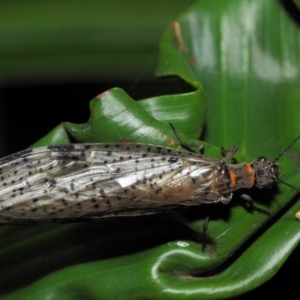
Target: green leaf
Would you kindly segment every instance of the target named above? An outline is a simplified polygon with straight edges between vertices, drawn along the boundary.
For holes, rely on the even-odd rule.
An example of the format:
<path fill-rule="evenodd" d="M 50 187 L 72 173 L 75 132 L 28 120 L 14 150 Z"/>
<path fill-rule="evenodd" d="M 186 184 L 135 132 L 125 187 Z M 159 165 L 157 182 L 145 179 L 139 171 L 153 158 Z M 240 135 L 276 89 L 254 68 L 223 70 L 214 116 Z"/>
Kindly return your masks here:
<path fill-rule="evenodd" d="M 167 55 L 160 57 L 159 74 L 183 73 L 186 80 L 195 86 L 195 76 L 202 83 L 207 101 L 207 115 L 204 140 L 222 146 L 239 145 L 239 150 L 235 157 L 239 161 L 250 161 L 261 155 L 267 155 L 271 161 L 299 134 L 299 65 L 299 29 L 278 3 L 267 1 L 199 1 L 188 12 L 178 19 L 180 30 L 180 40 L 174 29 L 168 29 L 163 39 L 168 41 L 167 45 L 161 44 L 164 48 L 168 47 Z M 273 230 L 264 233 L 262 243 L 254 242 L 252 246 L 246 249 L 243 255 L 244 259 L 237 260 L 228 271 L 208 279 L 198 284 L 196 289 L 191 288 L 190 293 L 197 292 L 203 296 L 209 288 L 209 298 L 221 298 L 239 294 L 254 288 L 274 275 L 274 269 L 278 269 L 298 243 L 298 224 L 288 211 L 287 217 L 292 224 L 287 227 L 286 220 L 278 221 L 276 235 L 280 235 L 275 242 Z M 242 206 L 232 208 L 225 220 L 218 219 L 210 224 L 209 233 L 216 245 L 217 256 L 211 259 L 210 269 L 215 267 L 234 253 L 268 218 L 262 214 L 254 213 L 248 214 Z M 276 191 L 253 191 L 252 197 L 256 200 L 265 201 L 265 206 L 259 205 L 274 214 L 284 207 L 295 194 L 289 187 L 279 184 Z M 298 157 L 299 143 L 278 162 L 284 173 L 284 180 L 295 186 L 299 187 Z M 176 47 L 178 55 L 183 61 L 177 69 L 176 60 L 168 59 L 169 52 L 176 56 Z M 183 64 L 187 70 L 182 72 Z M 297 212 L 297 206 L 291 210 Z M 196 222 L 194 226 L 202 227 Z M 238 273 L 231 268 L 239 269 Z M 245 269 L 245 261 L 249 267 Z M 202 267 L 208 267 L 205 262 Z"/>
<path fill-rule="evenodd" d="M 155 68 L 157 45 L 162 31 L 166 23 L 180 11 L 192 3 L 191 0 L 185 1 L 175 0 L 170 7 L 169 1 L 153 1 L 151 4 L 135 0 L 125 5 L 122 0 L 108 1 L 88 1 L 84 3 L 77 1 L 32 1 L 26 2 L 18 1 L 2 1 L 0 5 L 0 58 L 1 82 L 9 83 L 40 82 L 76 81 L 115 80 L 122 80 L 135 79 L 138 74 L 150 79 Z"/>
<path fill-rule="evenodd" d="M 62 123 L 52 130 L 46 135 L 36 142 L 29 147 L 32 148 L 48 145 L 67 144 L 71 143 L 70 139 Z"/>
<path fill-rule="evenodd" d="M 128 141 L 133 142 L 141 142 L 149 144 L 157 144 L 170 147 L 178 147 L 180 146 L 170 125 L 156 120 L 162 118 L 164 122 L 173 121 L 172 123 L 178 130 L 182 130 L 191 134 L 199 136 L 200 130 L 203 126 L 205 108 L 203 98 L 200 89 L 192 93 L 180 95 L 171 95 L 167 97 L 161 97 L 149 99 L 137 102 L 132 99 L 122 90 L 117 87 L 101 94 L 90 102 L 90 109 L 91 113 L 90 120 L 85 124 L 78 124 L 66 123 L 64 124 L 70 135 L 80 142 L 97 142 L 101 141 L 112 142 Z M 198 142 L 188 138 L 186 135 L 182 135 L 182 139 L 191 142 Z M 184 122 L 187 118 L 190 122 L 190 126 L 186 126 Z M 183 114 L 182 111 L 184 105 L 187 108 Z"/>

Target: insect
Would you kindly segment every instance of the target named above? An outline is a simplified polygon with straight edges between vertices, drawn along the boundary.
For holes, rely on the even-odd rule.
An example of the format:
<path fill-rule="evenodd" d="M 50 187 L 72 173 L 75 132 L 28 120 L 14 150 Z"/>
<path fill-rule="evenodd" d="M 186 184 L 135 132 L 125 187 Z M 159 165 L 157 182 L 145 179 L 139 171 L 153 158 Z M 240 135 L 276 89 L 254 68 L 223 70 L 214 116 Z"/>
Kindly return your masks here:
<path fill-rule="evenodd" d="M 70 219 L 136 215 L 154 213 L 171 210 L 180 206 L 192 206 L 201 204 L 221 202 L 225 204 L 230 202 L 233 192 L 240 189 L 250 188 L 255 185 L 261 188 L 271 188 L 275 180 L 280 182 L 278 167 L 275 163 L 300 137 L 299 135 L 273 162 L 269 162 L 265 157 L 261 157 L 251 163 L 230 164 L 229 161 L 238 148 L 232 147 L 229 155 L 223 160 L 207 157 L 201 154 L 184 151 L 180 151 L 155 145 L 111 143 L 103 144 L 74 144 L 43 147 L 25 150 L 1 159 L 0 164 L 0 223 L 12 224 L 26 221 L 61 220 Z"/>

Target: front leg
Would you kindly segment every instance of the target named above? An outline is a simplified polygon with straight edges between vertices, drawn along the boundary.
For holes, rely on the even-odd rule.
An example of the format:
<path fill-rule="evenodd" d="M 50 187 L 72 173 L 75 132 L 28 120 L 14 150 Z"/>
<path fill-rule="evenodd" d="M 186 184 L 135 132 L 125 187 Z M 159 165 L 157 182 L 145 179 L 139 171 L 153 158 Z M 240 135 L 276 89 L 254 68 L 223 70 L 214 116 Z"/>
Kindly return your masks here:
<path fill-rule="evenodd" d="M 232 147 L 226 149 L 223 147 L 221 147 L 221 153 L 223 157 L 225 157 L 224 161 L 228 163 L 232 158 L 237 151 L 238 149 L 237 145 L 233 145 Z"/>

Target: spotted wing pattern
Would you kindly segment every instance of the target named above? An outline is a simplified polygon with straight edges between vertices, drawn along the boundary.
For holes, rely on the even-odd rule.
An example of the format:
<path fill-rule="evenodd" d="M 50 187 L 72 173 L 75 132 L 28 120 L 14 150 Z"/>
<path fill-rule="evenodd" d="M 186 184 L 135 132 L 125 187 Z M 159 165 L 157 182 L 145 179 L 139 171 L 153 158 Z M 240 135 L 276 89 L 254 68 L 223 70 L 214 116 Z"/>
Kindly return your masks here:
<path fill-rule="evenodd" d="M 115 215 L 135 215 L 141 213 L 150 213 L 184 205 L 194 205 L 221 201 L 223 196 L 211 187 L 219 170 L 220 160 L 206 157 L 195 153 L 183 152 L 158 146 L 142 144 L 110 144 L 81 144 L 50 146 L 26 150 L 4 158 L 0 160 L 0 223 L 11 223 L 18 220 L 43 220 L 88 217 L 103 217 Z"/>

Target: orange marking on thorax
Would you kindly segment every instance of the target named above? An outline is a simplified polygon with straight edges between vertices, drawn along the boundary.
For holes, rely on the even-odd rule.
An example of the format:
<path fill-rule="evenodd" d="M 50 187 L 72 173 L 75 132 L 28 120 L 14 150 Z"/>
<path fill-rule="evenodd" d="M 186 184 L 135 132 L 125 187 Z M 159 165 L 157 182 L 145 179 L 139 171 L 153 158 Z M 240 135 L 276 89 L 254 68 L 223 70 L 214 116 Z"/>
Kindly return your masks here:
<path fill-rule="evenodd" d="M 253 171 L 253 169 L 249 163 L 244 163 L 240 164 L 241 166 L 241 168 L 238 173 L 237 171 L 237 170 L 228 169 L 230 177 L 231 189 L 239 188 L 240 183 L 237 181 L 246 180 L 249 184 L 248 183 L 248 188 L 249 188 L 255 184 L 255 175 Z M 241 178 L 237 177 L 239 178 L 235 177 L 238 175 L 236 174 L 237 172 Z"/>
<path fill-rule="evenodd" d="M 249 178 L 249 180 L 253 186 L 255 183 L 255 175 L 253 171 L 253 169 L 249 163 L 245 163 L 245 166 L 247 170 L 249 175 L 250 175 Z"/>
<path fill-rule="evenodd" d="M 236 185 L 236 177 L 234 171 L 233 171 L 229 169 L 228 169 L 230 177 L 231 187 L 234 189 Z"/>

